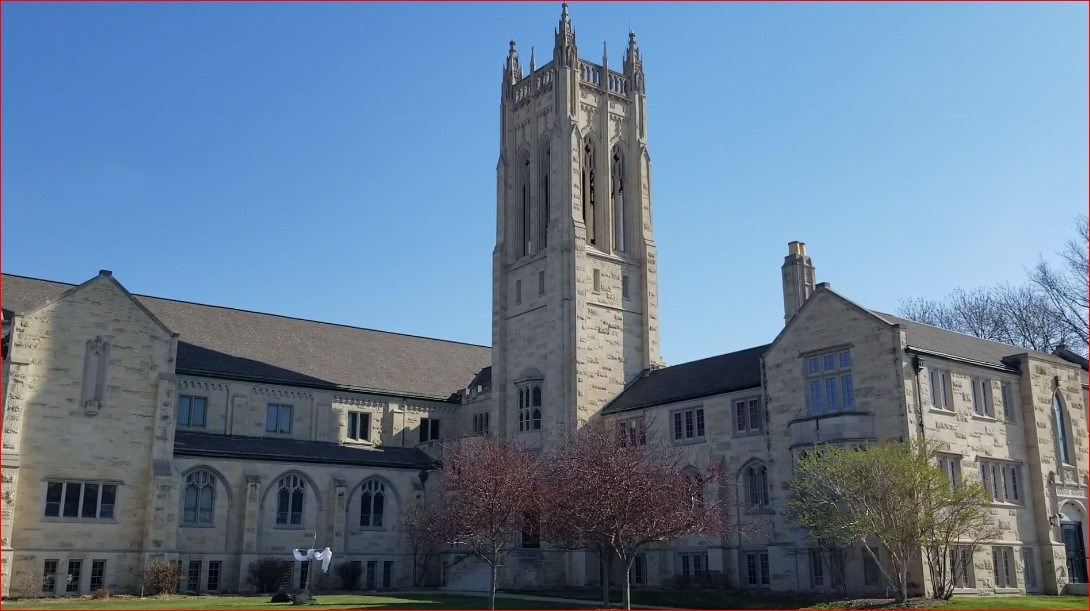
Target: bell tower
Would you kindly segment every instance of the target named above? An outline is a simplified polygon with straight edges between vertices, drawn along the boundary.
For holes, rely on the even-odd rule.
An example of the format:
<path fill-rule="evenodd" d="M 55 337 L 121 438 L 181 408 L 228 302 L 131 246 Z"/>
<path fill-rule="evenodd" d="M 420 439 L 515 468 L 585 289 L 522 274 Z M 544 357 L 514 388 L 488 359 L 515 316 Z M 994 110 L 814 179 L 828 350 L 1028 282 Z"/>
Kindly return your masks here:
<path fill-rule="evenodd" d="M 635 34 L 630 33 L 619 71 L 611 69 L 605 45 L 600 64 L 579 59 L 575 32 L 565 3 L 555 33 L 552 60 L 539 66 L 531 50 L 528 73 L 523 71 L 515 41 L 511 40 L 503 69 L 500 106 L 500 153 L 497 168 L 496 245 L 493 254 L 493 395 L 501 433 L 536 448 L 557 434 L 581 426 L 646 369 L 661 366 L 658 341 L 656 249 L 653 241 L 643 65 Z"/>

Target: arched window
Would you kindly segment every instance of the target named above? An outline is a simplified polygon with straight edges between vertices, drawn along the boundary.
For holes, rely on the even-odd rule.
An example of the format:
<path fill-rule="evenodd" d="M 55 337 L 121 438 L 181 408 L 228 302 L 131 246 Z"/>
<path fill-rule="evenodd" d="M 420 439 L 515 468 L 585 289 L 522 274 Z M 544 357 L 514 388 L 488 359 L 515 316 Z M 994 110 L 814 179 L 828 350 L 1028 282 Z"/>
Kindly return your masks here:
<path fill-rule="evenodd" d="M 538 229 L 540 248 L 544 249 L 547 245 L 547 237 L 550 212 L 549 187 L 551 164 L 551 152 L 550 148 L 547 144 L 543 149 L 540 161 L 540 189 L 539 224 Z"/>
<path fill-rule="evenodd" d="M 276 525 L 303 525 L 303 504 L 305 492 L 305 482 L 300 475 L 289 475 L 280 479 L 278 483 L 277 510 Z"/>
<path fill-rule="evenodd" d="M 516 382 L 516 391 L 518 395 L 518 432 L 524 432 L 534 430 L 540 430 L 542 426 L 542 412 L 541 408 L 543 400 L 541 377 L 539 372 L 533 370 L 533 375 L 520 377 Z"/>
<path fill-rule="evenodd" d="M 520 159 L 517 169 L 518 174 L 516 183 L 517 195 L 516 230 L 518 241 L 517 253 L 520 257 L 530 254 L 530 183 L 530 161 L 529 156 L 524 154 Z"/>
<path fill-rule="evenodd" d="M 581 185 L 582 190 L 583 221 L 586 228 L 586 239 L 588 244 L 596 244 L 596 237 L 595 216 L 596 212 L 595 191 L 595 152 L 590 140 L 586 139 L 584 143 L 583 156 L 582 179 Z"/>
<path fill-rule="evenodd" d="M 766 466 L 757 462 L 745 468 L 743 475 L 744 492 L 746 505 L 751 508 L 763 508 L 769 506 L 769 491 Z"/>
<path fill-rule="evenodd" d="M 186 478 L 184 496 L 183 523 L 190 524 L 213 524 L 213 514 L 216 479 L 212 473 L 202 469 L 189 474 Z"/>
<path fill-rule="evenodd" d="M 1054 423 L 1058 456 L 1062 464 L 1072 464 L 1069 442 L 1063 407 L 1060 399 L 1059 392 L 1054 395 L 1053 406 Z"/>
<path fill-rule="evenodd" d="M 386 487 L 384 483 L 377 479 L 371 479 L 364 483 L 361 489 L 361 507 L 360 526 L 376 528 L 383 526 L 383 517 L 385 510 L 385 497 Z"/>
<path fill-rule="evenodd" d="M 624 157 L 619 147 L 614 147 L 612 157 L 611 186 L 612 190 L 611 195 L 614 222 L 613 227 L 613 244 L 616 251 L 623 252 L 627 251 L 627 214 L 625 196 L 625 184 Z"/>

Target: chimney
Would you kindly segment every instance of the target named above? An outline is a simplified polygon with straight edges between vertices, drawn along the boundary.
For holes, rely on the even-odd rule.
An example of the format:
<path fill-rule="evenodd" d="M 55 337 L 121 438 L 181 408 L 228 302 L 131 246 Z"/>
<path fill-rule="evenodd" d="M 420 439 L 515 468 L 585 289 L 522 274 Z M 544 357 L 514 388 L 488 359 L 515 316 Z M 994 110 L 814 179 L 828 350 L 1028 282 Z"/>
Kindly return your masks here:
<path fill-rule="evenodd" d="M 805 243 L 793 241 L 788 244 L 789 252 L 781 268 L 782 272 L 784 307 L 784 317 L 785 325 L 790 321 L 815 289 L 815 269 L 806 251 Z"/>

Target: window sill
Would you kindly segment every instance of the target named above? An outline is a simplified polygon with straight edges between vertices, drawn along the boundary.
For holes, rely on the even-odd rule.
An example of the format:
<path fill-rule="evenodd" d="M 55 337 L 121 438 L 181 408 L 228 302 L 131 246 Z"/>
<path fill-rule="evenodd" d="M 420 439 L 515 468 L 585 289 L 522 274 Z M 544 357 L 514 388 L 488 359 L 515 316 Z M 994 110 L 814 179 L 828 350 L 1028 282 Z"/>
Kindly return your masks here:
<path fill-rule="evenodd" d="M 754 437 L 758 437 L 764 434 L 764 430 L 752 430 L 748 431 L 736 431 L 733 435 L 734 438 Z"/>
<path fill-rule="evenodd" d="M 994 588 L 994 594 L 1018 594 L 1022 593 L 1021 589 L 1014 587 L 998 587 Z"/>
<path fill-rule="evenodd" d="M 955 416 L 957 415 L 955 410 L 949 410 L 938 408 L 933 407 L 929 409 L 929 412 L 935 414 L 939 414 L 947 416 Z"/>
<path fill-rule="evenodd" d="M 1019 509 L 1023 507 L 1023 505 L 1019 503 L 1015 503 L 995 501 L 992 501 L 987 503 L 988 506 L 993 508 L 1010 509 Z"/>
<path fill-rule="evenodd" d="M 346 445 L 362 446 L 373 447 L 375 444 L 369 440 L 346 439 L 342 442 Z"/>
<path fill-rule="evenodd" d="M 993 416 L 984 415 L 973 413 L 972 418 L 973 420 L 977 420 L 981 421 L 994 423 L 998 420 Z"/>
<path fill-rule="evenodd" d="M 675 438 L 673 441 L 674 445 L 679 446 L 700 444 L 701 443 L 705 443 L 706 439 L 705 437 L 698 437 L 700 438 L 684 439 L 679 439 Z"/>
<path fill-rule="evenodd" d="M 182 522 L 179 527 L 188 528 L 213 529 L 216 527 L 215 524 L 193 523 Z"/>
<path fill-rule="evenodd" d="M 384 527 L 380 526 L 375 527 L 369 526 L 360 526 L 352 532 L 356 533 L 369 532 L 381 532 L 388 530 Z"/>
<path fill-rule="evenodd" d="M 41 522 L 62 523 L 91 524 L 118 524 L 117 520 L 113 518 L 100 519 L 98 518 L 86 518 L 64 517 L 53 517 L 48 516 L 41 518 Z"/>
<path fill-rule="evenodd" d="M 303 530 L 307 529 L 305 525 L 296 525 L 278 524 L 274 524 L 273 527 L 276 530 Z"/>

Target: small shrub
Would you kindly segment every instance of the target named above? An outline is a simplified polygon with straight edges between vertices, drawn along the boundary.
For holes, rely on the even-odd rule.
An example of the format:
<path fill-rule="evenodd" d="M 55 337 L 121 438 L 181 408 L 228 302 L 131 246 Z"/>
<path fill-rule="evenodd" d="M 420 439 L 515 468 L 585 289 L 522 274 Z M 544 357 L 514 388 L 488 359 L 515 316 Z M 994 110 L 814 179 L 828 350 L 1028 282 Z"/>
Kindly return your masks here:
<path fill-rule="evenodd" d="M 144 567 L 143 578 L 144 584 L 150 595 L 172 593 L 177 590 L 183 577 L 183 571 L 180 565 L 169 560 L 161 559 L 149 563 Z"/>
<path fill-rule="evenodd" d="M 91 592 L 91 599 L 106 599 L 111 597 L 111 591 L 104 589 L 99 589 Z"/>
<path fill-rule="evenodd" d="M 285 574 L 290 571 L 290 565 L 286 560 L 268 557 L 251 563 L 248 568 L 247 583 L 254 586 L 260 593 L 267 593 L 277 591 Z"/>
<path fill-rule="evenodd" d="M 345 562 L 336 565 L 335 570 L 340 580 L 342 589 L 349 590 L 353 590 L 358 589 L 360 580 L 362 575 L 362 563 Z"/>
<path fill-rule="evenodd" d="M 11 593 L 13 597 L 36 597 L 42 595 L 43 575 L 37 572 L 21 571 L 14 575 L 11 581 Z"/>

